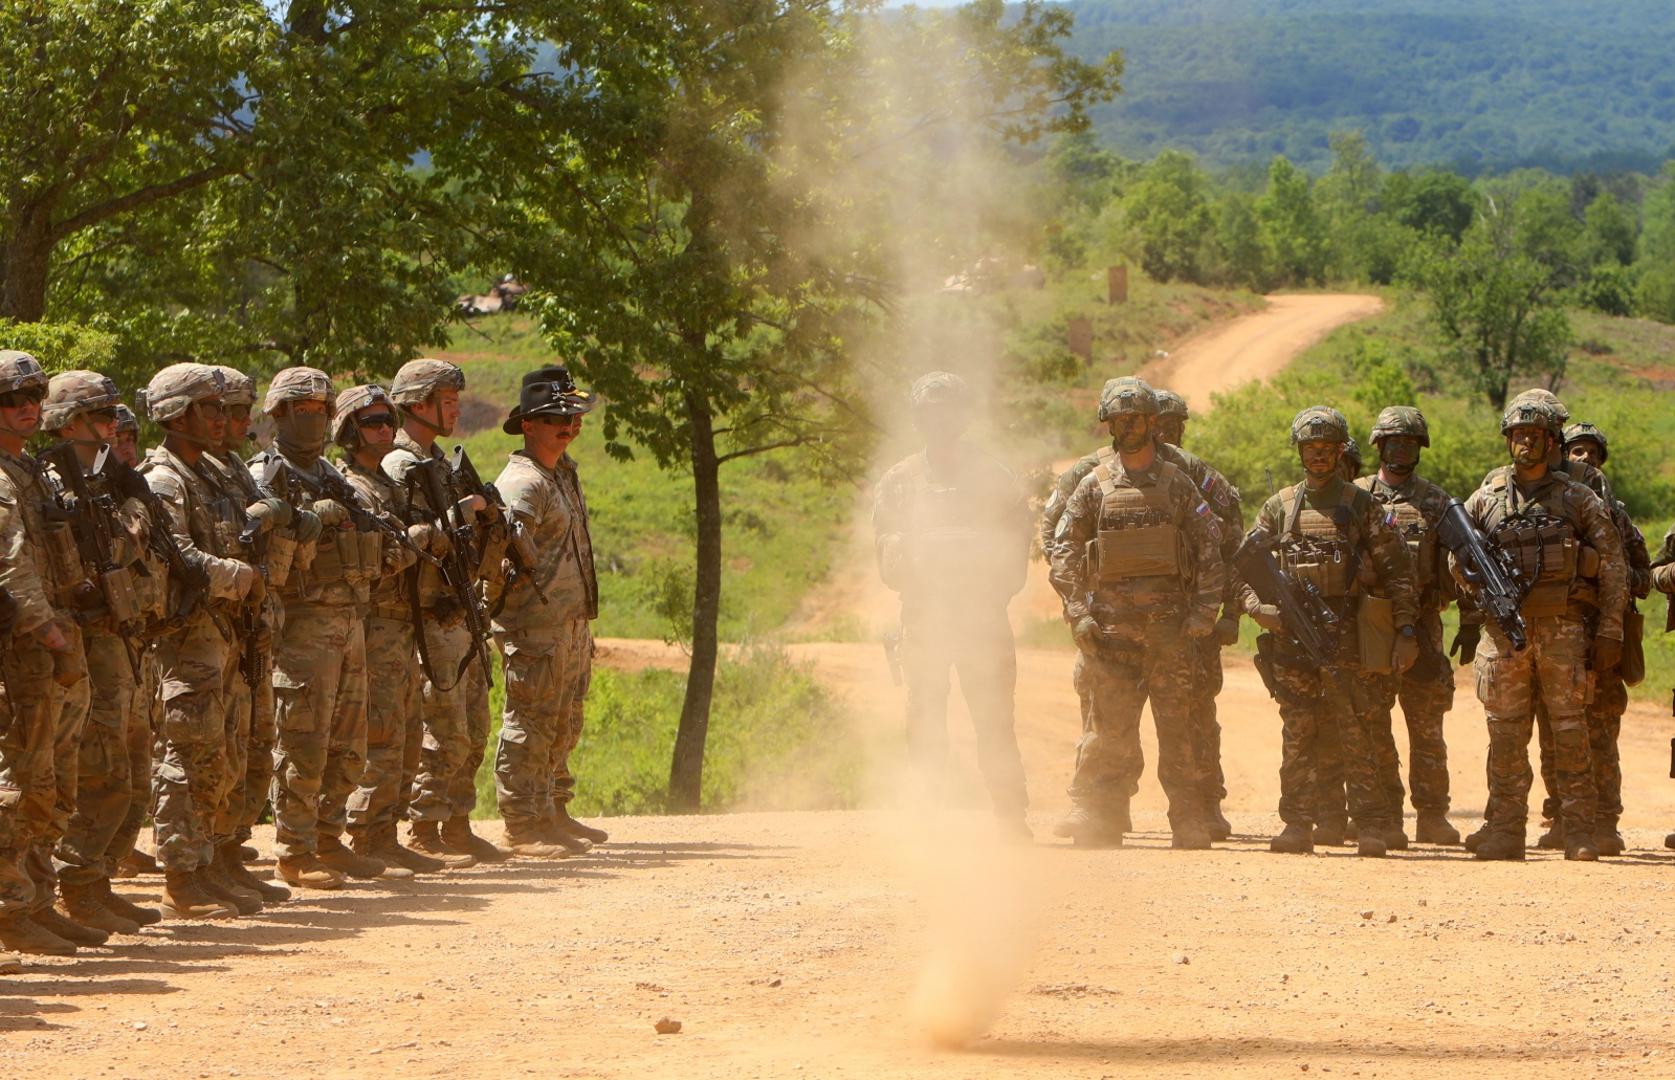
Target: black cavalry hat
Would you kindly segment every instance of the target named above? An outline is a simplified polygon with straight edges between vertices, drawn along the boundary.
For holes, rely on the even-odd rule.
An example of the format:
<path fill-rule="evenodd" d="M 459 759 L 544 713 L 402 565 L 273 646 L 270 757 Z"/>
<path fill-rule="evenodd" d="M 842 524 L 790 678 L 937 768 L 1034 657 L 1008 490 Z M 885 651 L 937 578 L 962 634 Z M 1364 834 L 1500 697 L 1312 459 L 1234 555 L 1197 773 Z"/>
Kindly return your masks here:
<path fill-rule="evenodd" d="M 510 412 L 503 426 L 504 432 L 514 435 L 521 434 L 521 420 L 540 415 L 579 415 L 591 411 L 599 401 L 596 394 L 579 390 L 567 369 L 559 365 L 547 365 L 524 375 L 518 404 Z"/>

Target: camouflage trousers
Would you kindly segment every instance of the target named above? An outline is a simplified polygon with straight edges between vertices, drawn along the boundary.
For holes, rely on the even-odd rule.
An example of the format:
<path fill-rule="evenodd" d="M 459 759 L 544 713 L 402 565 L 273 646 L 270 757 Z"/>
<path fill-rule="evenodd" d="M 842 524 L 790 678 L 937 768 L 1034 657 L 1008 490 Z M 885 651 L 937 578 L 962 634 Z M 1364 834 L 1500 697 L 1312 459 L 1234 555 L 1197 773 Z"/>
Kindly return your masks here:
<path fill-rule="evenodd" d="M 315 852 L 319 835 L 339 836 L 345 828 L 350 799 L 364 773 L 367 715 L 367 677 L 363 622 L 355 606 L 314 604 L 287 610 L 283 632 L 275 639 L 273 675 L 276 735 L 272 792 L 279 855 L 298 856 Z"/>
<path fill-rule="evenodd" d="M 591 685 L 595 644 L 590 622 L 584 629 L 572 673 L 574 684 L 569 692 L 570 710 L 560 729 L 564 736 L 563 742 L 555 748 L 553 763 L 553 798 L 556 808 L 563 809 L 574 797 L 576 780 L 571 769 L 571 757 L 578 745 L 583 730 L 586 698 Z"/>
<path fill-rule="evenodd" d="M 224 690 L 223 742 L 224 746 L 222 788 L 210 826 L 211 843 L 219 848 L 231 842 L 237 836 L 249 795 L 248 786 L 252 763 L 251 730 L 254 692 L 243 662 L 251 643 L 236 635 L 228 650 L 227 665 L 223 672 Z M 271 779 L 271 758 L 259 781 L 265 786 Z"/>
<path fill-rule="evenodd" d="M 206 612 L 193 618 L 184 628 L 161 639 L 156 646 L 160 678 L 162 713 L 152 771 L 153 797 L 153 824 L 157 861 L 167 871 L 192 871 L 208 865 L 215 851 L 210 832 L 227 792 L 225 720 L 229 639 Z"/>
<path fill-rule="evenodd" d="M 417 772 L 422 734 L 420 711 L 420 672 L 414 644 L 414 630 L 410 620 L 373 615 L 365 620 L 367 671 L 367 738 L 365 764 L 347 821 L 347 830 L 354 836 L 369 835 L 399 822 L 405 808 L 406 786 Z"/>
<path fill-rule="evenodd" d="M 474 660 L 466 675 L 466 755 L 463 763 L 450 784 L 451 816 L 457 818 L 469 818 L 477 805 L 477 777 L 486 759 L 492 720 L 489 704 L 489 682 L 483 673 L 482 665 Z"/>
<path fill-rule="evenodd" d="M 283 611 L 275 600 L 268 606 L 267 619 L 273 630 L 261 657 L 253 688 L 242 666 L 229 677 L 230 694 L 240 712 L 237 722 L 229 720 L 227 730 L 240 736 L 239 761 L 232 763 L 233 788 L 229 800 L 232 833 L 226 840 L 244 841 L 248 839 L 269 803 L 275 772 L 275 749 L 277 738 L 272 641 L 277 639 L 283 630 Z M 241 650 L 249 650 L 252 642 L 240 642 Z"/>
<path fill-rule="evenodd" d="M 1321 669 L 1300 652 L 1272 635 L 1263 635 L 1271 641 L 1267 648 L 1275 658 L 1273 676 L 1283 726 L 1279 816 L 1288 825 L 1309 825 L 1334 819 L 1336 805 L 1322 805 L 1320 773 L 1323 756 L 1329 764 L 1334 753 L 1341 762 L 1349 812 L 1363 828 L 1383 829 L 1393 823 L 1394 813 L 1378 780 L 1378 767 L 1373 735 L 1376 711 L 1375 689 L 1353 664 Z"/>
<path fill-rule="evenodd" d="M 1197 675 L 1192 685 L 1192 700 L 1187 714 L 1192 728 L 1190 740 L 1200 782 L 1202 796 L 1207 805 L 1215 805 L 1226 797 L 1225 775 L 1221 763 L 1221 728 L 1218 721 L 1217 700 L 1223 685 L 1221 646 L 1212 635 L 1195 643 L 1199 653 L 1199 665 Z"/>
<path fill-rule="evenodd" d="M 134 783 L 134 796 L 106 854 L 107 861 L 113 865 L 134 851 L 145 820 L 151 812 L 151 784 L 154 741 L 161 724 L 160 670 L 156 648 L 147 647 L 140 655 L 140 680 L 136 683 L 125 732 L 129 771 Z"/>
<path fill-rule="evenodd" d="M 1592 694 L 1585 711 L 1596 796 L 1596 825 L 1599 830 L 1615 829 L 1623 810 L 1621 798 L 1622 777 L 1618 744 L 1622 718 L 1628 706 L 1628 689 L 1619 671 L 1613 670 L 1603 675 L 1593 675 Z M 1555 747 L 1551 723 L 1544 708 L 1537 707 L 1537 726 L 1541 767 L 1545 796 L 1542 806 L 1542 816 L 1550 820 L 1558 816 L 1560 801 L 1557 793 Z"/>
<path fill-rule="evenodd" d="M 1489 733 L 1487 825 L 1492 830 L 1523 838 L 1528 816 L 1528 797 L 1534 779 L 1527 752 L 1538 704 L 1545 707 L 1551 722 L 1554 741 L 1555 786 L 1559 799 L 1558 815 L 1566 830 L 1585 835 L 1593 830 L 1596 796 L 1586 717 L 1588 635 L 1582 621 L 1560 617 L 1542 617 L 1529 620 L 1529 647 L 1516 653 L 1496 626 L 1487 626 L 1474 663 L 1477 694 L 1486 711 Z"/>
<path fill-rule="evenodd" d="M 147 723 L 135 710 L 139 659 L 126 640 L 112 633 L 89 631 L 84 637 L 89 675 L 90 704 L 78 747 L 76 809 L 54 855 L 61 880 L 75 884 L 88 884 L 110 876 L 116 856 L 111 854 L 123 825 L 135 804 L 144 805 L 149 788 L 149 773 L 134 774 L 129 752 L 130 725 Z"/>
<path fill-rule="evenodd" d="M 1168 815 L 1172 827 L 1203 820 L 1206 810 L 1203 795 L 1205 785 L 1194 744 L 1195 726 L 1190 714 L 1200 670 L 1199 644 L 1181 634 L 1179 613 L 1168 613 L 1154 619 L 1129 621 L 1102 631 L 1100 643 L 1093 652 L 1079 651 L 1074 671 L 1075 685 L 1083 703 L 1083 725 L 1070 792 L 1074 801 L 1097 811 L 1126 801 L 1137 789 L 1145 765 L 1138 735 L 1142 710 L 1149 698 L 1158 739 L 1158 779 L 1168 799 Z"/>
<path fill-rule="evenodd" d="M 503 658 L 506 698 L 495 761 L 497 802 L 509 833 L 534 833 L 542 823 L 555 820 L 558 803 L 567 801 L 574 785 L 567 761 L 579 738 L 580 694 L 586 691 L 586 670 L 590 665 L 592 641 L 586 618 L 562 623 L 555 641 L 533 640 L 504 636 L 497 639 Z M 561 800 L 557 788 L 561 774 L 568 787 Z"/>
<path fill-rule="evenodd" d="M 1021 816 L 1027 806 L 1027 791 L 1014 728 L 1014 700 L 1017 674 L 1015 645 L 1004 605 L 987 604 L 946 610 L 934 607 L 903 609 L 900 653 L 907 690 L 906 728 L 909 752 L 926 777 L 940 776 L 948 763 L 947 705 L 951 688 L 951 673 L 956 672 L 974 729 L 978 762 L 996 813 Z"/>
<path fill-rule="evenodd" d="M 41 793 L 29 790 L 31 780 L 38 772 L 31 759 L 50 743 L 53 698 L 48 688 L 52 678 L 52 662 L 49 653 L 31 640 L 14 637 L 0 654 L 0 743 L 0 916 L 17 916 L 35 905 L 36 889 L 24 865 L 33 837 L 28 803 L 42 799 Z"/>
<path fill-rule="evenodd" d="M 423 680 L 420 710 L 423 733 L 419 765 L 410 790 L 407 813 L 410 820 L 444 822 L 454 817 L 455 800 L 472 754 L 468 714 L 473 692 L 469 672 L 460 673 L 460 662 L 469 654 L 470 634 L 460 622 L 446 625 L 426 616 L 423 623 L 427 656 L 439 683 L 427 676 Z M 474 793 L 474 771 L 474 767 L 467 774 Z M 480 763 L 483 750 L 477 749 L 476 760 Z M 483 713 L 487 713 L 485 688 Z"/>
<path fill-rule="evenodd" d="M 39 911 L 51 905 L 57 888 L 57 869 L 52 855 L 75 815 L 79 788 L 79 746 L 91 703 L 91 690 L 85 667 L 85 644 L 80 628 L 70 627 L 68 635 L 74 648 L 73 659 L 81 668 L 81 677 L 68 688 L 50 680 L 47 687 L 52 717 L 51 727 L 42 733 L 46 738 L 38 752 L 30 753 L 33 775 L 27 787 L 40 798 L 24 802 L 33 825 L 33 840 L 23 864 L 37 888 L 32 908 Z"/>

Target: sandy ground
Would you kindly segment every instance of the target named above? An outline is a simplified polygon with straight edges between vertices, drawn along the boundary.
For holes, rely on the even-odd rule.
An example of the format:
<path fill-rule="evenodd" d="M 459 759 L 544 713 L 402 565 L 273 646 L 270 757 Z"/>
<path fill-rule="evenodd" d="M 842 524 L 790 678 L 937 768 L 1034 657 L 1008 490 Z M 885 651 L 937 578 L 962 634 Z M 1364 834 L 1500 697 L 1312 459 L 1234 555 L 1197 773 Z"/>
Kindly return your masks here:
<path fill-rule="evenodd" d="M 1220 707 L 1235 840 L 1206 853 L 1168 851 L 1161 793 L 1149 776 L 1135 805 L 1139 834 L 1120 850 L 1088 852 L 1051 840 L 1078 728 L 1068 649 L 1021 653 L 1017 729 L 1034 798 L 1035 846 L 1001 844 L 981 809 L 964 708 L 953 708 L 954 765 L 934 793 L 880 760 L 874 810 L 611 820 L 612 843 L 583 858 L 547 863 L 521 861 L 402 883 L 368 883 L 278 906 L 256 918 L 196 924 L 171 921 L 69 960 L 32 962 L 21 976 L 0 976 L 0 1057 L 6 1076 L 147 1076 L 758 1077 L 1197 1076 L 1232 1066 L 1244 1075 L 1469 1076 L 1675 1075 L 1669 996 L 1675 929 L 1665 937 L 1675 866 L 1660 837 L 1675 824 L 1675 783 L 1663 778 L 1671 723 L 1658 708 L 1636 706 L 1623 726 L 1629 856 L 1587 866 L 1536 853 L 1527 864 L 1475 864 L 1460 851 L 1418 847 L 1385 860 L 1359 860 L 1345 847 L 1302 857 L 1269 855 L 1279 760 L 1278 719 L 1247 662 L 1231 661 Z M 792 647 L 848 697 L 876 745 L 899 723 L 900 691 L 889 686 L 877 644 L 820 642 Z M 1464 678 L 1448 728 L 1457 825 L 1474 828 L 1484 795 L 1482 715 Z M 601 659 L 622 666 L 680 663 L 679 654 L 654 643 L 609 641 Z M 144 878 L 121 887 L 140 900 L 156 900 L 158 881 Z M 663 1017 L 681 1021 L 679 1035 L 653 1031 Z"/>

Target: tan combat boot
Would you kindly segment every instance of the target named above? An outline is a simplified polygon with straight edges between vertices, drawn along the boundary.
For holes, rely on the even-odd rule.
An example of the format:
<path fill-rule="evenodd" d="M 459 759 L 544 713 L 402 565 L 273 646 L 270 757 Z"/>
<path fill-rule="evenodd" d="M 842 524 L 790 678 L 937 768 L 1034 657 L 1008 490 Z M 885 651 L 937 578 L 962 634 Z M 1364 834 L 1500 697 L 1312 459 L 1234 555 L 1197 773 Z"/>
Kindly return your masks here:
<path fill-rule="evenodd" d="M 341 874 L 323 864 L 316 855 L 310 853 L 296 856 L 279 856 L 276 863 L 278 873 L 292 887 L 328 890 L 335 890 L 342 887 L 344 879 Z"/>
<path fill-rule="evenodd" d="M 258 893 L 234 885 L 213 860 L 210 864 L 193 872 L 202 891 L 234 908 L 241 915 L 259 914 L 265 908 Z"/>
<path fill-rule="evenodd" d="M 1417 815 L 1414 841 L 1421 843 L 1449 846 L 1459 845 L 1462 841 L 1459 832 L 1451 825 L 1442 811 L 1425 811 Z"/>
<path fill-rule="evenodd" d="M 590 851 L 593 845 L 591 841 L 577 834 L 568 832 L 556 821 L 549 820 L 541 823 L 538 832 L 539 839 L 547 843 L 561 847 L 569 855 L 580 855 Z M 508 828 L 508 842 L 511 843 L 511 830 Z"/>
<path fill-rule="evenodd" d="M 198 875 L 191 871 L 166 871 L 162 897 L 163 905 L 182 917 L 198 919 L 207 918 L 230 918 L 240 914 L 236 907 L 209 894 L 201 886 Z"/>
<path fill-rule="evenodd" d="M 338 836 L 322 833 L 316 837 L 318 861 L 325 866 L 346 876 L 361 879 L 375 879 L 386 875 L 386 868 L 383 861 L 356 853 L 344 845 Z M 400 876 L 411 877 L 411 871 L 403 871 Z"/>
<path fill-rule="evenodd" d="M 130 878 L 145 874 L 160 874 L 162 870 L 153 857 L 144 851 L 135 849 L 119 861 L 115 874 L 118 878 Z"/>
<path fill-rule="evenodd" d="M 215 854 L 215 863 L 222 879 L 234 886 L 253 894 L 264 903 L 280 903 L 292 898 L 289 890 L 256 877 L 245 865 L 240 846 L 235 842 L 217 847 Z"/>
<path fill-rule="evenodd" d="M 110 909 L 103 902 L 102 890 L 94 883 L 74 883 L 60 880 L 58 909 L 67 918 L 76 923 L 112 934 L 130 935 L 139 933 L 140 925 Z"/>
<path fill-rule="evenodd" d="M 545 859 L 559 859 L 567 857 L 570 853 L 566 848 L 547 839 L 547 834 L 539 829 L 516 829 L 509 827 L 507 831 L 507 839 L 512 855 L 522 858 Z"/>
<path fill-rule="evenodd" d="M 402 846 L 397 839 L 395 823 L 389 822 L 376 827 L 365 837 L 356 836 L 355 841 L 356 851 L 381 860 L 391 867 L 402 867 L 415 874 L 441 872 L 447 868 L 447 864 L 439 859 L 432 858 Z M 366 846 L 366 851 L 360 851 L 363 838 Z"/>
<path fill-rule="evenodd" d="M 604 830 L 590 826 L 571 817 L 564 802 L 556 805 L 554 821 L 559 830 L 586 840 L 595 845 L 603 844 L 608 841 L 608 835 Z"/>
<path fill-rule="evenodd" d="M 100 946 L 105 944 L 110 937 L 109 932 L 79 923 L 65 917 L 51 905 L 29 913 L 28 919 L 43 929 L 63 939 L 79 946 Z"/>
<path fill-rule="evenodd" d="M 431 821 L 416 821 L 411 823 L 409 848 L 421 855 L 443 863 L 447 869 L 462 869 L 477 865 L 476 857 L 466 852 L 456 852 L 444 844 L 438 835 L 438 823 Z"/>
<path fill-rule="evenodd" d="M 156 909 L 139 906 L 114 893 L 109 879 L 101 879 L 100 884 L 101 891 L 100 898 L 104 906 L 116 914 L 141 926 L 154 925 L 161 921 L 163 915 Z"/>
<path fill-rule="evenodd" d="M 468 817 L 461 816 L 450 819 L 441 826 L 440 835 L 443 844 L 448 850 L 470 854 L 480 862 L 489 863 L 504 861 L 510 855 L 506 850 L 472 833 Z"/>
<path fill-rule="evenodd" d="M 371 834 L 367 832 L 357 832 L 351 836 L 351 841 L 348 849 L 355 858 L 375 862 L 382 868 L 379 877 L 386 880 L 408 880 L 414 877 L 414 871 L 394 860 L 387 859 L 373 850 L 375 846 Z M 323 852 L 325 849 L 325 837 L 320 840 Z"/>
<path fill-rule="evenodd" d="M 20 915 L 0 918 L 0 946 L 8 950 L 31 955 L 71 956 L 76 954 L 77 948 L 75 944 L 58 936 L 27 917 Z"/>

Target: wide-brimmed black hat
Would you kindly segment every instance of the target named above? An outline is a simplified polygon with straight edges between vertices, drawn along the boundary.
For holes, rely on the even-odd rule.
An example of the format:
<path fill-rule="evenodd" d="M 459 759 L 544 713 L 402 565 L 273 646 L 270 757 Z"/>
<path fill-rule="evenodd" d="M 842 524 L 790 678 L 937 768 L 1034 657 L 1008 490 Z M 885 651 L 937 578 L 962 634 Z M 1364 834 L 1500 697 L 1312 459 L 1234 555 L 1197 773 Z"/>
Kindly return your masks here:
<path fill-rule="evenodd" d="M 510 412 L 503 426 L 504 432 L 514 435 L 521 434 L 521 421 L 526 418 L 542 415 L 579 415 L 591 411 L 598 402 L 598 395 L 578 389 L 567 368 L 559 365 L 547 365 L 527 374 L 523 377 L 518 404 Z"/>

